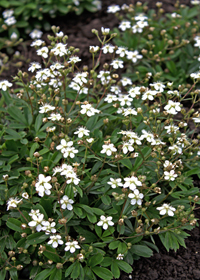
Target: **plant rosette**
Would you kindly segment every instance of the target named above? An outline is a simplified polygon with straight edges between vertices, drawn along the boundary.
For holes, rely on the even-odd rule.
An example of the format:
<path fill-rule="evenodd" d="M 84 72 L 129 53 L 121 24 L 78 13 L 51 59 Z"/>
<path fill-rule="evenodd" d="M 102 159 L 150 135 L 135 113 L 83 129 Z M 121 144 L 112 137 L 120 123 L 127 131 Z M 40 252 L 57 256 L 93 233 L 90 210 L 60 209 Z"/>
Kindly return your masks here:
<path fill-rule="evenodd" d="M 185 230 L 191 230 L 197 223 L 194 214 L 195 205 L 199 203 L 199 189 L 193 185 L 192 175 L 200 176 L 199 145 L 199 137 L 196 132 L 199 124 L 199 113 L 193 107 L 199 101 L 197 93 L 190 95 L 199 80 L 195 78 L 192 87 L 187 89 L 179 86 L 179 95 L 171 97 L 167 92 L 173 85 L 167 80 L 161 82 L 156 74 L 151 74 L 151 81 L 134 84 L 130 77 L 117 75 L 116 63 L 102 65 L 104 69 L 99 71 L 98 67 L 105 45 L 116 35 L 103 28 L 101 34 L 94 30 L 98 37 L 101 47 L 90 47 L 93 58 L 93 67 L 90 71 L 87 66 L 81 71 L 78 67 L 79 58 L 76 54 L 78 50 L 67 45 L 67 36 L 56 37 L 60 28 L 53 26 L 55 37 L 50 36 L 51 44 L 46 47 L 45 42 L 32 44 L 43 59 L 43 65 L 36 63 L 30 64 L 29 72 L 33 73 L 31 79 L 28 73 L 19 71 L 14 80 L 18 86 L 17 90 L 12 90 L 12 84 L 7 81 L 1 81 L 2 102 L 1 117 L 3 121 L 1 135 L 0 171 L 2 178 L 0 182 L 1 226 L 1 279 L 5 279 L 9 274 L 12 279 L 18 279 L 20 271 L 26 268 L 30 271 L 29 278 L 37 280 L 42 279 L 95 279 L 99 278 L 107 280 L 120 277 L 121 270 L 131 274 L 133 261 L 141 257 L 149 257 L 153 255 L 153 250 L 159 251 L 153 238 L 157 234 L 167 250 L 172 249 L 177 250 L 180 246 L 185 246 L 184 238 L 188 236 Z M 187 96 L 192 106 L 188 111 L 182 107 Z M 192 132 L 188 128 L 189 121 L 193 122 L 195 128 Z M 112 55 L 117 57 L 115 48 Z"/>

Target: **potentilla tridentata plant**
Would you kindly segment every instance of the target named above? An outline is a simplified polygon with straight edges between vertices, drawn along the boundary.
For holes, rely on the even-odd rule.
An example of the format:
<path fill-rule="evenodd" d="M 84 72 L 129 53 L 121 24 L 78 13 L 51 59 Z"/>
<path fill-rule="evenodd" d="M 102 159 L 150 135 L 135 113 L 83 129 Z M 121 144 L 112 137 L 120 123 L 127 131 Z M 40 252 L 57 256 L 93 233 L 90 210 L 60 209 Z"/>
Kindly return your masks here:
<path fill-rule="evenodd" d="M 120 277 L 120 269 L 131 274 L 133 262 L 141 256 L 150 257 L 158 249 L 154 241 L 154 235 L 158 235 L 167 250 L 172 249 L 177 250 L 180 246 L 185 246 L 184 239 L 188 235 L 184 230 L 193 228 L 197 223 L 194 214 L 195 205 L 199 203 L 199 189 L 193 186 L 192 174 L 200 176 L 199 145 L 199 111 L 194 108 L 199 100 L 198 77 L 191 78 L 192 87 L 188 89 L 180 85 L 177 89 L 169 80 L 161 80 L 161 75 L 149 73 L 146 80 L 136 85 L 126 74 L 122 78 L 117 72 L 117 64 L 121 68 L 119 49 L 108 44 L 115 35 L 104 27 L 101 35 L 95 30 L 101 45 L 97 48 L 93 46 L 90 50 L 94 59 L 94 51 L 97 61 L 91 70 L 86 67 L 82 70 L 78 68 L 77 49 L 67 46 L 67 37 L 59 33 L 59 28 L 52 26 L 55 36 L 49 36 L 52 45 L 31 44 L 44 59 L 41 67 L 30 65 L 31 80 L 28 74 L 20 72 L 14 79 L 20 88 L 11 94 L 12 84 L 6 81 L 2 82 L 2 95 L 5 101 L 4 109 L 5 117 L 0 159 L 2 178 L 0 182 L 2 222 L 1 237 L 1 280 L 8 276 L 16 280 L 26 267 L 30 273 L 27 277 L 38 280 L 43 278 L 60 280 L 67 279 L 111 279 Z M 103 70 L 97 67 L 102 53 L 108 51 L 112 57 L 110 65 L 103 65 Z M 187 97 L 191 105 L 190 111 L 183 107 Z M 146 17 L 137 15 L 145 27 Z M 168 93 L 169 90 L 179 92 L 179 94 Z M 194 126 L 193 130 L 189 129 L 189 122 Z M 117 11 L 119 7 L 109 9 Z"/>

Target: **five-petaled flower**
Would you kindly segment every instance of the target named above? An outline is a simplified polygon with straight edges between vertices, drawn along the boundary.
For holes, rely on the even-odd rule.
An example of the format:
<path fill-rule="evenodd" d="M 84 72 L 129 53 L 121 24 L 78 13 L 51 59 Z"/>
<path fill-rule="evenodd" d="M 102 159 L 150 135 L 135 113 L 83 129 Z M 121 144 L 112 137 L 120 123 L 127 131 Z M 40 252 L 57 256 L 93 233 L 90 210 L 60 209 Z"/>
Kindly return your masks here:
<path fill-rule="evenodd" d="M 160 211 L 160 215 L 164 215 L 167 214 L 169 216 L 174 216 L 174 212 L 177 210 L 175 208 L 166 203 L 165 203 L 160 207 L 155 208 Z"/>
<path fill-rule="evenodd" d="M 97 226 L 102 226 L 104 230 L 107 230 L 108 228 L 108 226 L 113 226 L 114 224 L 112 221 L 112 217 L 110 216 L 106 217 L 103 215 L 101 215 L 100 218 L 100 220 L 97 224 Z"/>

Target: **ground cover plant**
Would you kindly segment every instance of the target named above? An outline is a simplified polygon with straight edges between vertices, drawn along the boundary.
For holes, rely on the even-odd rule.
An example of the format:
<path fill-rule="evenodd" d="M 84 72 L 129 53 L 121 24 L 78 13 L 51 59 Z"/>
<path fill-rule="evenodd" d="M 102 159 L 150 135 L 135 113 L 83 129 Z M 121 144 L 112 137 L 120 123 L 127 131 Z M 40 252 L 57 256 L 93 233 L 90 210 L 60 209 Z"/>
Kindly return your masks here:
<path fill-rule="evenodd" d="M 121 270 L 130 273 L 133 262 L 141 256 L 150 257 L 158 249 L 153 238 L 157 234 L 167 250 L 171 248 L 177 250 L 180 246 L 185 246 L 184 238 L 188 236 L 186 229 L 191 230 L 197 223 L 194 214 L 195 205 L 199 203 L 199 189 L 193 186 L 193 174 L 199 175 L 199 156 L 198 134 L 199 112 L 195 108 L 199 101 L 199 72 L 190 73 L 190 86 L 174 86 L 172 82 L 166 78 L 161 81 L 163 73 L 147 72 L 142 82 L 138 79 L 137 83 L 126 75 L 120 76 L 117 70 L 122 67 L 120 48 L 109 46 L 111 39 L 118 35 L 103 27 L 101 33 L 91 30 L 99 37 L 100 46 L 91 46 L 90 50 L 93 61 L 92 70 L 85 66 L 82 72 L 78 67 L 78 50 L 67 45 L 67 38 L 57 27 L 53 27 L 54 36 L 49 36 L 51 43 L 47 45 L 40 39 L 35 40 L 32 45 L 43 60 L 43 65 L 32 62 L 29 68 L 31 74 L 19 72 L 14 80 L 18 88 L 12 91 L 12 82 L 1 81 L 2 99 L 1 118 L 2 122 L 0 167 L 2 179 L 0 183 L 1 199 L 1 279 L 18 279 L 27 268 L 31 272 L 27 278 L 36 279 L 108 279 L 119 278 Z M 102 56 L 107 51 L 113 55 L 111 64 L 103 64 L 103 71 L 98 68 Z M 185 101 L 190 102 L 191 106 L 187 112 L 183 105 Z M 198 52 L 199 34 L 195 34 L 195 43 Z M 190 121 L 194 123 L 194 130 L 187 129 Z M 126 56 L 130 55 L 133 50 L 126 50 Z"/>

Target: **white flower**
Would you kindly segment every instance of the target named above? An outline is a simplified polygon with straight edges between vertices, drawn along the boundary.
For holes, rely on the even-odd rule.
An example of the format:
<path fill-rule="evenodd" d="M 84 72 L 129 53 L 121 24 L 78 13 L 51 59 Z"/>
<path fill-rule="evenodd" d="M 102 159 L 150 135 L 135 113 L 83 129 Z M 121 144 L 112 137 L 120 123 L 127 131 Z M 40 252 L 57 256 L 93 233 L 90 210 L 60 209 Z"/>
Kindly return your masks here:
<path fill-rule="evenodd" d="M 54 222 L 50 223 L 49 221 L 42 221 L 42 227 L 43 225 L 42 230 L 45 231 L 46 236 L 47 235 L 51 233 L 56 233 L 56 231 L 55 227 L 56 223 Z"/>
<path fill-rule="evenodd" d="M 58 233 L 57 235 L 54 235 L 50 236 L 50 242 L 49 240 L 48 244 L 51 244 L 53 248 L 57 248 L 59 246 L 57 245 L 62 245 L 64 243 L 61 239 L 61 237 Z"/>
<path fill-rule="evenodd" d="M 139 54 L 140 53 L 136 50 L 134 51 L 126 51 L 127 59 L 131 60 L 133 63 L 136 63 L 138 59 L 144 58 L 143 57 L 143 56 Z"/>
<path fill-rule="evenodd" d="M 12 83 L 11 83 L 6 80 L 2 81 L 0 81 L 0 89 L 3 89 L 1 90 L 6 91 L 8 88 L 9 87 L 13 86 L 12 85 Z"/>
<path fill-rule="evenodd" d="M 22 193 L 22 197 L 25 199 L 28 199 L 29 197 L 28 193 L 27 192 L 23 192 L 25 193 Z"/>
<path fill-rule="evenodd" d="M 175 102 L 171 100 L 169 100 L 168 103 L 164 108 L 165 109 L 167 113 L 175 115 L 176 114 L 180 111 L 181 111 L 180 102 Z"/>
<path fill-rule="evenodd" d="M 65 158 L 70 157 L 70 158 L 74 158 L 76 153 L 78 153 L 78 150 L 73 147 L 70 147 L 66 148 L 63 154 L 64 159 Z"/>
<path fill-rule="evenodd" d="M 133 205 L 137 204 L 138 205 L 142 205 L 142 199 L 144 196 L 141 192 L 140 194 L 138 189 L 136 189 L 135 188 L 134 193 L 130 193 L 128 196 L 130 199 L 131 197 L 131 204 Z"/>
<path fill-rule="evenodd" d="M 90 52 L 93 52 L 94 53 L 98 51 L 99 50 L 99 46 L 90 46 L 89 48 Z"/>
<path fill-rule="evenodd" d="M 135 33 L 142 33 L 143 32 L 143 28 L 140 27 L 139 24 L 134 24 L 136 25 L 132 26 L 132 32 Z"/>
<path fill-rule="evenodd" d="M 108 226 L 113 226 L 114 224 L 112 221 L 112 217 L 110 216 L 106 217 L 103 215 L 101 215 L 100 218 L 100 220 L 97 224 L 97 226 L 102 226 L 104 230 L 107 230 L 108 228 Z"/>
<path fill-rule="evenodd" d="M 111 178 L 110 179 L 109 183 L 108 181 L 107 184 L 111 185 L 111 186 L 113 189 L 119 187 L 123 187 L 123 183 L 122 185 L 121 180 L 120 178 L 115 179 Z"/>
<path fill-rule="evenodd" d="M 10 17 L 8 17 L 4 22 L 9 26 L 14 25 L 16 22 L 16 20 L 14 16 Z"/>
<path fill-rule="evenodd" d="M 199 80 L 200 78 L 200 70 L 199 72 L 193 73 L 190 75 L 190 77 L 196 80 Z M 198 43 L 199 45 L 199 49 L 200 47 L 200 39 Z"/>
<path fill-rule="evenodd" d="M 143 129 L 142 131 L 143 135 L 141 135 L 141 140 L 145 139 L 149 142 L 151 143 L 155 142 L 154 135 L 152 133 L 148 132 L 147 131 Z"/>
<path fill-rule="evenodd" d="M 81 138 L 85 135 L 85 136 L 89 136 L 90 131 L 82 127 L 78 128 L 79 129 L 75 132 L 74 133 L 74 134 L 78 134 L 78 137 Z"/>
<path fill-rule="evenodd" d="M 86 139 L 86 140 L 88 143 L 92 143 L 94 140 L 94 138 L 88 138 L 90 139 Z"/>
<path fill-rule="evenodd" d="M 160 211 L 160 215 L 164 215 L 167 214 L 169 216 L 174 216 L 174 211 L 175 213 L 176 209 L 168 204 L 165 203 L 160 207 L 155 208 Z"/>
<path fill-rule="evenodd" d="M 147 99 L 152 101 L 153 99 L 154 101 L 154 97 L 157 93 L 157 91 L 153 90 L 148 90 L 146 91 L 145 91 L 142 97 L 142 100 L 147 100 Z"/>
<path fill-rule="evenodd" d="M 55 109 L 55 107 L 48 104 L 46 104 L 42 106 L 39 108 L 39 113 L 45 113 L 51 111 Z"/>
<path fill-rule="evenodd" d="M 101 31 L 103 35 L 108 35 L 110 31 L 110 29 L 108 28 L 101 27 Z"/>
<path fill-rule="evenodd" d="M 82 85 L 87 83 L 87 75 L 89 75 L 85 72 L 81 73 L 77 73 L 73 79 L 71 80 L 75 81 L 75 83 L 79 84 L 81 87 Z"/>
<path fill-rule="evenodd" d="M 55 44 L 57 45 L 50 51 L 56 56 L 59 55 L 60 57 L 68 54 L 69 53 L 67 49 L 66 48 L 67 44 L 59 43 Z"/>
<path fill-rule="evenodd" d="M 124 116 L 133 115 L 137 115 L 137 111 L 133 108 L 125 108 L 123 114 Z"/>
<path fill-rule="evenodd" d="M 141 94 L 140 89 L 142 88 L 140 87 L 131 87 L 128 92 L 129 95 L 133 98 L 137 97 L 136 96 Z"/>
<path fill-rule="evenodd" d="M 106 98 L 104 100 L 109 103 L 112 103 L 113 101 L 117 101 L 118 99 L 115 95 L 107 94 Z"/>
<path fill-rule="evenodd" d="M 165 85 L 163 83 L 159 82 L 155 82 L 152 84 L 149 85 L 155 88 L 154 89 L 160 92 L 163 92 L 165 87 Z"/>
<path fill-rule="evenodd" d="M 12 41 L 13 40 L 15 40 L 19 37 L 18 36 L 15 32 L 13 32 L 10 37 Z"/>
<path fill-rule="evenodd" d="M 37 62 L 33 62 L 30 64 L 30 68 L 29 66 L 28 71 L 34 72 L 36 69 L 40 69 L 41 67 L 41 65 Z"/>
<path fill-rule="evenodd" d="M 119 253 L 116 258 L 118 260 L 123 260 L 124 254 Z"/>
<path fill-rule="evenodd" d="M 128 177 L 124 178 L 125 184 L 124 183 L 124 188 L 130 187 L 128 188 L 133 191 L 135 190 L 137 186 L 142 186 L 142 182 L 139 181 L 137 177 L 133 176 L 132 177 Z"/>
<path fill-rule="evenodd" d="M 129 21 L 124 20 L 120 23 L 119 28 L 120 29 L 123 31 L 125 31 L 127 29 L 131 28 L 131 22 Z"/>
<path fill-rule="evenodd" d="M 123 61 L 118 59 L 116 59 L 112 61 L 113 62 L 109 64 L 112 65 L 114 69 L 117 69 L 125 67 L 123 65 Z"/>
<path fill-rule="evenodd" d="M 33 221 L 32 221 L 27 224 L 31 227 L 36 227 L 36 229 L 39 233 L 42 229 L 42 222 L 44 219 L 44 214 L 37 213 L 35 214 L 30 215 L 32 216 Z"/>
<path fill-rule="evenodd" d="M 112 5 L 108 7 L 107 12 L 108 13 L 115 13 L 119 11 L 120 11 L 120 6 L 118 5 Z"/>
<path fill-rule="evenodd" d="M 73 56 L 71 57 L 70 57 L 68 62 L 74 64 L 81 61 L 81 59 L 77 56 Z"/>
<path fill-rule="evenodd" d="M 56 148 L 57 150 L 61 150 L 61 153 L 64 153 L 66 149 L 72 146 L 73 146 L 73 142 L 72 141 L 66 142 L 66 140 L 65 139 L 61 139 L 60 146 L 59 144 Z"/>
<path fill-rule="evenodd" d="M 172 124 L 168 126 L 163 127 L 167 130 L 168 135 L 170 133 L 177 133 L 175 132 L 179 131 L 179 127 L 176 126 Z"/>
<path fill-rule="evenodd" d="M 121 93 L 118 99 L 120 102 L 120 106 L 126 106 L 124 105 L 131 106 L 131 102 L 133 101 L 133 98 L 132 98 L 127 95 L 121 95 Z"/>
<path fill-rule="evenodd" d="M 116 50 L 116 54 L 119 54 L 120 57 L 124 57 L 126 53 L 127 49 L 127 47 L 118 47 L 117 52 Z"/>
<path fill-rule="evenodd" d="M 122 149 L 124 154 L 127 154 L 129 152 L 135 151 L 134 150 L 133 146 L 132 148 L 132 143 L 128 142 L 124 142 L 126 143 L 123 143 Z"/>
<path fill-rule="evenodd" d="M 191 0 L 191 4 L 196 5 L 200 5 L 200 0 Z"/>
<path fill-rule="evenodd" d="M 107 44 L 103 46 L 102 49 L 103 53 L 105 54 L 109 53 L 113 53 L 115 48 L 115 47 L 110 44 Z"/>
<path fill-rule="evenodd" d="M 194 122 L 196 123 L 200 123 L 200 116 L 196 118 L 193 118 Z"/>
<path fill-rule="evenodd" d="M 67 210 L 71 211 L 73 208 L 72 204 L 75 202 L 73 200 L 68 198 L 68 196 L 64 195 L 60 201 L 61 207 L 62 209 L 66 209 L 67 207 Z"/>
<path fill-rule="evenodd" d="M 79 249 L 82 247 L 79 246 L 77 241 L 73 241 L 71 242 L 66 242 L 65 244 L 66 246 L 64 250 L 66 251 L 70 251 L 70 253 L 73 253 L 77 250 L 75 249 Z"/>
<path fill-rule="evenodd" d="M 89 117 L 90 117 L 96 114 L 97 112 L 97 115 L 100 111 L 100 110 L 93 108 L 91 104 L 89 104 L 83 105 L 85 104 L 81 105 L 82 110 L 80 112 L 81 114 L 85 114 Z"/>
<path fill-rule="evenodd" d="M 56 33 L 56 36 L 60 38 L 61 38 L 65 35 L 64 34 L 61 30 L 59 33 Z"/>
<path fill-rule="evenodd" d="M 106 156 L 111 156 L 113 152 L 116 152 L 117 150 L 114 146 L 114 144 L 110 143 L 111 144 L 106 144 L 102 146 L 102 149 L 100 153 L 104 153 L 102 154 L 106 153 L 108 155 Z"/>
<path fill-rule="evenodd" d="M 37 50 L 36 53 L 37 51 L 37 55 L 39 55 L 43 57 L 43 58 L 47 58 L 48 57 L 48 53 L 49 51 L 47 47 L 42 47 L 42 48 Z"/>
<path fill-rule="evenodd" d="M 14 10 L 6 10 L 2 13 L 3 17 L 4 18 L 8 18 L 12 16 L 14 12 Z"/>
<path fill-rule="evenodd" d="M 119 86 L 115 85 L 113 86 L 111 86 L 110 91 L 115 93 L 116 94 L 120 94 L 121 92 L 121 90 Z"/>
<path fill-rule="evenodd" d="M 174 181 L 177 176 L 178 176 L 175 172 L 174 170 L 169 171 L 171 172 L 165 171 L 164 172 L 164 176 L 165 174 L 164 179 L 170 181 Z"/>
<path fill-rule="evenodd" d="M 132 85 L 132 82 L 130 78 L 124 77 L 120 80 L 123 86 Z"/>
<path fill-rule="evenodd" d="M 51 113 L 50 117 L 47 118 L 53 121 L 57 121 L 61 120 L 62 116 L 61 115 L 57 113 L 58 114 L 52 113 Z"/>
<path fill-rule="evenodd" d="M 15 198 L 11 197 L 7 202 L 7 211 L 14 208 L 17 208 L 19 203 L 23 200 L 21 199 L 16 198 L 18 197 Z"/>
<path fill-rule="evenodd" d="M 173 155 L 178 154 L 176 153 L 181 154 L 182 154 L 182 148 L 177 146 L 175 143 L 174 145 L 170 146 L 169 149 L 170 150 L 173 152 Z"/>
<path fill-rule="evenodd" d="M 49 176 L 45 177 L 43 174 L 39 174 L 38 178 L 38 182 L 35 185 L 36 191 L 37 191 L 39 196 L 43 197 L 45 195 L 43 194 L 50 195 L 51 193 L 50 189 L 52 188 L 51 184 L 47 183 L 51 180 L 51 176 Z"/>
<path fill-rule="evenodd" d="M 141 13 L 137 15 L 137 17 L 136 15 L 134 19 L 137 21 L 143 21 L 149 18 L 142 13 Z"/>
<path fill-rule="evenodd" d="M 36 46 L 40 46 L 45 42 L 43 40 L 39 39 L 34 41 L 33 41 L 31 45 L 29 45 L 33 47 Z"/>
<path fill-rule="evenodd" d="M 41 37 L 43 33 L 43 32 L 37 29 L 34 29 L 29 35 L 32 39 L 39 38 L 37 39 L 41 38 Z"/>

